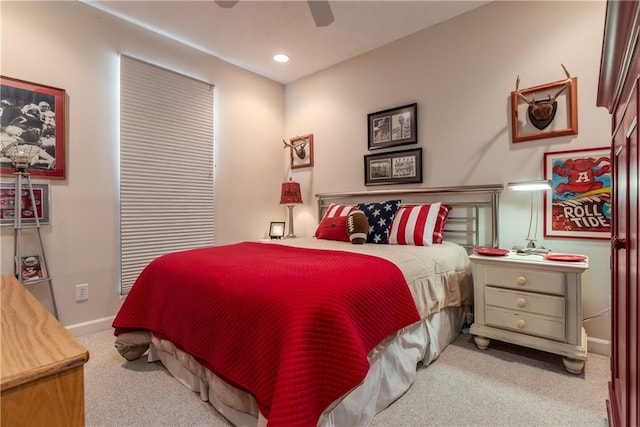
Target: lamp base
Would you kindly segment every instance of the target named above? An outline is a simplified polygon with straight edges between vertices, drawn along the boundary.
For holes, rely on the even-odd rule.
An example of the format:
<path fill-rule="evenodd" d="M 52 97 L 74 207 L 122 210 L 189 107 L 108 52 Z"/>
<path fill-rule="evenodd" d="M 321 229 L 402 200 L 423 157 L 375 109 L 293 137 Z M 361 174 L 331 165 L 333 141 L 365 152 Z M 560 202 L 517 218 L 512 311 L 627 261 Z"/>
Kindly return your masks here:
<path fill-rule="evenodd" d="M 289 210 L 289 233 L 284 237 L 287 238 L 293 238 L 298 237 L 294 234 L 293 215 L 293 209 L 295 205 L 287 205 L 287 206 Z"/>

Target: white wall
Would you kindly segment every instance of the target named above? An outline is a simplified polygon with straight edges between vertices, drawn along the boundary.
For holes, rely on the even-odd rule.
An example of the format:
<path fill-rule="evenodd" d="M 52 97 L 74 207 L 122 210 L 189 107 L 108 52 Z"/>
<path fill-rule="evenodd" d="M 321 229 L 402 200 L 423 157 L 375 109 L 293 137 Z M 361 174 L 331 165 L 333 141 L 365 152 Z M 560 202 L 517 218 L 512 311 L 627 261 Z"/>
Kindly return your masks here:
<path fill-rule="evenodd" d="M 610 119 L 606 110 L 595 106 L 605 7 L 604 1 L 540 2 L 507 2 L 500 0 L 286 86 L 286 135 L 314 133 L 314 168 L 294 170 L 293 178 L 302 184 L 305 200 L 311 200 L 317 192 L 364 190 L 363 155 L 367 154 L 367 114 L 417 101 L 419 146 L 423 148 L 424 187 L 500 183 L 543 178 L 543 153 L 609 145 Z M 561 63 L 578 79 L 579 135 L 546 139 L 515 144 L 511 143 L 510 116 L 510 94 L 515 88 L 516 76 L 521 75 L 521 89 L 564 79 Z M 564 239 L 543 239 L 541 222 L 537 241 L 557 252 L 581 253 L 590 256 L 590 269 L 583 277 L 583 313 L 586 318 L 609 306 L 609 245 L 607 241 Z M 529 195 L 505 190 L 501 196 L 501 248 L 525 243 L 529 217 Z M 317 220 L 314 203 L 296 207 L 296 232 L 300 235 L 312 235 Z M 609 317 L 604 316 L 584 323 L 590 339 L 609 340 Z"/>
<path fill-rule="evenodd" d="M 42 226 L 43 236 L 61 322 L 66 326 L 103 319 L 103 325 L 115 314 L 121 302 L 118 292 L 119 239 L 118 214 L 118 144 L 119 54 L 123 53 L 196 78 L 215 85 L 216 203 L 216 243 L 222 244 L 265 237 L 270 220 L 285 220 L 285 212 L 279 204 L 279 184 L 283 178 L 282 143 L 284 120 L 284 91 L 282 85 L 136 27 L 75 0 L 71 2 L 1 2 L 1 75 L 66 89 L 67 97 L 67 180 L 41 181 L 51 183 L 51 225 Z M 2 274 L 13 274 L 13 231 L 9 226 L 1 229 Z M 89 283 L 89 301 L 76 303 L 74 297 L 75 284 Z M 29 286 L 38 298 L 50 307 L 45 284 Z M 175 130 L 188 139 L 188 129 Z"/>

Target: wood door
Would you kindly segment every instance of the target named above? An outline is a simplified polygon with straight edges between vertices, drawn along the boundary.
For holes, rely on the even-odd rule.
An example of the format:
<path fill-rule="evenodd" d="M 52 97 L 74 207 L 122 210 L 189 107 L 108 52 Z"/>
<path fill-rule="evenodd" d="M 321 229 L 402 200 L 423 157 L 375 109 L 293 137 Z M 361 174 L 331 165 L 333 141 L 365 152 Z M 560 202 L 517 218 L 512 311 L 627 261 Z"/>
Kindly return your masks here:
<path fill-rule="evenodd" d="M 637 275 L 638 247 L 637 249 L 638 211 L 638 80 L 636 80 L 627 105 L 621 109 L 619 120 L 614 120 L 614 134 L 612 146 L 613 184 L 612 281 L 612 344 L 611 361 L 612 377 L 609 387 L 609 401 L 607 402 L 610 424 L 614 426 L 635 426 L 639 424 L 638 369 L 639 365 L 638 356 L 638 315 L 639 301 Z"/>

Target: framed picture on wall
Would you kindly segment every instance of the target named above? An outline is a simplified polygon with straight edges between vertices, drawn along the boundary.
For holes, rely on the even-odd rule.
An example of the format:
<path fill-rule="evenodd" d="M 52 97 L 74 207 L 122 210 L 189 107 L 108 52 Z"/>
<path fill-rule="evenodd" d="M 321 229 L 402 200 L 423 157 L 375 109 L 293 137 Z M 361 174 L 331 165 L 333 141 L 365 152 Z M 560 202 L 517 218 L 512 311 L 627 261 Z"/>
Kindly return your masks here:
<path fill-rule="evenodd" d="M 65 90 L 12 78 L 0 76 L 0 97 L 2 104 L 0 147 L 0 174 L 4 176 L 12 175 L 15 171 L 10 156 L 20 153 L 29 157 L 29 164 L 26 171 L 34 177 L 56 179 L 65 179 L 65 101 L 66 95 Z"/>
<path fill-rule="evenodd" d="M 545 179 L 552 180 L 552 189 L 547 191 L 544 203 L 545 216 L 544 229 L 544 236 L 549 237 L 580 238 L 587 239 L 610 239 L 611 233 L 611 164 L 610 147 L 544 153 Z"/>
<path fill-rule="evenodd" d="M 368 155 L 364 155 L 365 181 L 365 185 L 401 184 L 410 183 L 422 183 L 422 148 L 414 149 L 406 150 Z"/>
<path fill-rule="evenodd" d="M 368 149 L 372 150 L 390 147 L 417 143 L 417 103 L 411 104 L 368 114 L 367 118 L 368 128 Z"/>
<path fill-rule="evenodd" d="M 50 220 L 49 207 L 49 184 L 32 184 L 36 207 L 34 208 L 30 199 L 29 193 L 27 189 L 23 187 L 20 197 L 22 216 L 21 220 L 23 224 L 35 224 L 36 215 L 40 224 L 48 224 Z M 4 226 L 9 225 L 14 225 L 15 209 L 15 185 L 12 183 L 0 183 L 0 225 Z"/>

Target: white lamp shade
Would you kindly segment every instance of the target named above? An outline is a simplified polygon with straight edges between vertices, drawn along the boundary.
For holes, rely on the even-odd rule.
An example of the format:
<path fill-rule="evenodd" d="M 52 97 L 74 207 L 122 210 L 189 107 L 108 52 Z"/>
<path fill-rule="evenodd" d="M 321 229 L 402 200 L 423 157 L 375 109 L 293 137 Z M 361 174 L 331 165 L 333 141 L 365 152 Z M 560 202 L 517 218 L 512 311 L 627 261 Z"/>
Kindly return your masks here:
<path fill-rule="evenodd" d="M 507 185 L 509 189 L 517 191 L 530 191 L 547 190 L 552 188 L 552 180 L 533 180 L 531 181 L 516 182 L 508 183 Z"/>

